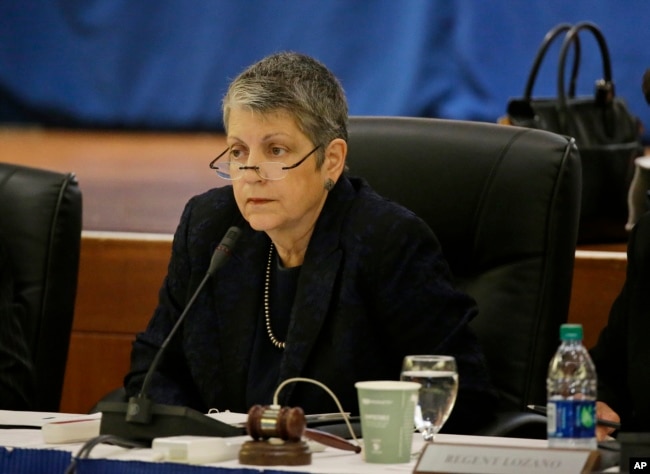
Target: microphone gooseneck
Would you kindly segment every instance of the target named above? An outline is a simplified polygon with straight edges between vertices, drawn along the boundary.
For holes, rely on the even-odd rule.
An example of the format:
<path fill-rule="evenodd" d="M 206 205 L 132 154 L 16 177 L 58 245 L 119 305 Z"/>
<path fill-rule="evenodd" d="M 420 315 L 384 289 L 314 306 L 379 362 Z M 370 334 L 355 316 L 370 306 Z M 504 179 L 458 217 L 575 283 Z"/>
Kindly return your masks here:
<path fill-rule="evenodd" d="M 209 267 L 204 277 L 192 295 L 186 306 L 157 352 L 146 374 L 138 395 L 129 399 L 126 415 L 126 422 L 145 423 L 149 423 L 151 419 L 151 410 L 152 402 L 147 395 L 154 373 L 167 347 L 180 327 L 186 315 L 209 278 L 223 265 L 231 254 L 238 239 L 241 233 L 241 229 L 235 226 L 229 228 L 225 235 L 214 251 Z"/>

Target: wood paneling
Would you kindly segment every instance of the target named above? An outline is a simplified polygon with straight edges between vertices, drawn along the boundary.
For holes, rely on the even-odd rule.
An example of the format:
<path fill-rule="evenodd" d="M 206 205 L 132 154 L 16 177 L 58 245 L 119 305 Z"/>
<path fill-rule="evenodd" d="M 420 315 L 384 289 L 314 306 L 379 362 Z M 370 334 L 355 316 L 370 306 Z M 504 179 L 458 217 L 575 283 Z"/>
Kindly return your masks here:
<path fill-rule="evenodd" d="M 71 336 L 69 353 L 60 409 L 61 412 L 76 413 L 87 413 L 101 397 L 122 385 L 123 377 L 128 372 L 130 354 L 133 335 L 127 334 L 113 334 L 105 332 L 92 333 L 73 331 Z"/>
<path fill-rule="evenodd" d="M 82 239 L 78 292 L 73 330 L 83 332 L 103 332 L 129 334 L 144 330 L 146 323 L 151 316 L 156 305 L 158 292 L 165 276 L 171 249 L 171 235 L 150 236 L 145 234 L 114 235 L 110 233 L 92 234 L 85 232 Z"/>
<path fill-rule="evenodd" d="M 85 413 L 105 394 L 122 385 L 123 377 L 128 371 L 131 345 L 136 333 L 145 329 L 157 302 L 158 291 L 165 275 L 171 247 L 171 235 L 124 234 L 84 232 L 82 240 L 78 291 L 68 360 L 60 409 L 65 412 Z"/>
<path fill-rule="evenodd" d="M 611 305 L 623 286 L 627 264 L 626 255 L 624 251 L 595 251 L 577 250 L 576 255 L 572 292 L 569 314 L 569 322 L 582 323 L 584 330 L 584 342 L 587 347 L 592 347 L 596 342 L 600 331 L 606 324 Z"/>

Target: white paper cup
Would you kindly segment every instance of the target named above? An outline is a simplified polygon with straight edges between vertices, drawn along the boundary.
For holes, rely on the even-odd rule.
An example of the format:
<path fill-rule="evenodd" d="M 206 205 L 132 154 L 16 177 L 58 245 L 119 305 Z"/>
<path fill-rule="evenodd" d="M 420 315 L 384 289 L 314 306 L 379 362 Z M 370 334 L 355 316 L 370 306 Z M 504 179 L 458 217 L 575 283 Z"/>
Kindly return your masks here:
<path fill-rule="evenodd" d="M 371 463 L 405 463 L 410 461 L 411 448 L 414 429 L 414 413 L 420 387 L 420 383 L 401 381 L 364 381 L 355 383 L 358 395 L 365 461 Z"/>

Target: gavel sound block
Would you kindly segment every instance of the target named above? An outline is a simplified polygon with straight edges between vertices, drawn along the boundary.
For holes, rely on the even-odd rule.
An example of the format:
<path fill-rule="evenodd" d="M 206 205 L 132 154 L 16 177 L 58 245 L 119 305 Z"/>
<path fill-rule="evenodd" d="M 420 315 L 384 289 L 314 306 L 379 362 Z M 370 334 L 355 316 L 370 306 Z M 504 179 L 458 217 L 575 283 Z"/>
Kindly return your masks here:
<path fill-rule="evenodd" d="M 239 453 L 239 464 L 270 466 L 277 465 L 306 465 L 311 464 L 311 452 L 306 442 L 302 441 L 306 426 L 306 420 L 302 408 L 272 407 L 264 407 L 256 405 L 249 410 L 246 425 L 247 433 L 254 439 L 243 443 Z"/>

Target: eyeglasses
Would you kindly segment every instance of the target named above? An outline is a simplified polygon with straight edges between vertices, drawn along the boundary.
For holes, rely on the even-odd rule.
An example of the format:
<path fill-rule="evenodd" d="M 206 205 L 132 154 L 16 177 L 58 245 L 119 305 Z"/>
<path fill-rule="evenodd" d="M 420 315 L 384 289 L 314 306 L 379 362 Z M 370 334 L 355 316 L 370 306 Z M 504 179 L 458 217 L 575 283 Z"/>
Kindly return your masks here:
<path fill-rule="evenodd" d="M 296 168 L 300 165 L 312 154 L 322 146 L 318 145 L 295 164 L 288 166 L 281 162 L 271 161 L 264 161 L 255 166 L 246 166 L 237 161 L 232 161 L 216 162 L 232 149 L 228 148 L 220 154 L 210 163 L 209 167 L 215 170 L 218 176 L 224 179 L 234 181 L 242 178 L 246 170 L 254 170 L 261 179 L 268 180 L 281 180 L 287 176 L 288 170 Z"/>

